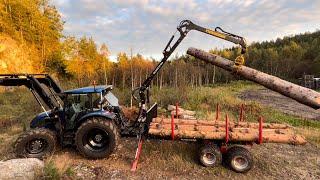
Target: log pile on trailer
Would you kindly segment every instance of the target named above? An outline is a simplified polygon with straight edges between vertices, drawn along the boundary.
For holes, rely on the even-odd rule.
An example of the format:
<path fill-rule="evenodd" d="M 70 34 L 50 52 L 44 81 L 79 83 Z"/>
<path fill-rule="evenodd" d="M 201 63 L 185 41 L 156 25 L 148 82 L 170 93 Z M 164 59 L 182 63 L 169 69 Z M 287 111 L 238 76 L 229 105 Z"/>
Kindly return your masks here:
<path fill-rule="evenodd" d="M 233 142 L 259 142 L 260 135 L 262 139 L 260 141 L 266 143 L 285 143 L 298 145 L 302 145 L 306 143 L 306 140 L 301 135 L 295 134 L 292 127 L 286 124 L 264 123 L 240 122 L 224 121 L 193 120 L 174 119 L 174 134 L 175 138 L 180 139 L 198 139 L 217 140 Z M 149 134 L 156 136 L 167 137 L 171 136 L 172 132 L 172 120 L 167 118 L 154 118 L 150 126 Z M 261 131 L 258 129 L 261 125 Z"/>

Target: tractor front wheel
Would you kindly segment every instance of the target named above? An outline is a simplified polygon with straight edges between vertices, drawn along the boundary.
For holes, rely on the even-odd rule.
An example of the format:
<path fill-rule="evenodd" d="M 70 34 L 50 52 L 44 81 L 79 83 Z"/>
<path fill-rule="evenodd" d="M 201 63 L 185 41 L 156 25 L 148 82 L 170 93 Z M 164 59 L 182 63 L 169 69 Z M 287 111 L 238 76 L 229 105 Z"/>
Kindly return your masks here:
<path fill-rule="evenodd" d="M 78 150 L 84 157 L 95 159 L 108 157 L 112 153 L 116 147 L 119 135 L 116 125 L 111 120 L 103 118 L 94 118 L 86 121 L 80 126 L 76 133 L 75 139 L 75 143 Z"/>
<path fill-rule="evenodd" d="M 47 155 L 49 155 L 53 153 L 55 149 L 56 145 L 56 134 L 52 131 L 48 129 L 42 128 L 36 128 L 27 131 L 20 135 L 16 141 L 14 146 L 14 150 L 16 154 L 18 157 L 37 158 L 41 159 L 42 158 Z"/>

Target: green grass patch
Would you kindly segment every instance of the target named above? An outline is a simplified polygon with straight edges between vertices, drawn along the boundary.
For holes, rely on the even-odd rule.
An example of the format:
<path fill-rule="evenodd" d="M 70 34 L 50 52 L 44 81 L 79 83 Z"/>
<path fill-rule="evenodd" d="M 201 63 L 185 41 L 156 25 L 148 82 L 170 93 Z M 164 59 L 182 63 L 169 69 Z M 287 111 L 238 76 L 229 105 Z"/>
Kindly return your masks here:
<path fill-rule="evenodd" d="M 54 180 L 59 180 L 61 176 L 59 172 L 59 171 L 55 165 L 53 161 L 50 161 L 46 163 L 44 169 L 43 175 L 43 179 Z"/>

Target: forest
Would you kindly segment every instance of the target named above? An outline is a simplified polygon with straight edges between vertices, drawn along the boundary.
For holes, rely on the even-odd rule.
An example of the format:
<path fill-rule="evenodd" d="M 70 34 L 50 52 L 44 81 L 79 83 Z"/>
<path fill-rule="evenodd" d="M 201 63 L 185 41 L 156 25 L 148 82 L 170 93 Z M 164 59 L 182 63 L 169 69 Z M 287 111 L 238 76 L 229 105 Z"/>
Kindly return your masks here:
<path fill-rule="evenodd" d="M 39 73 L 46 72 L 53 75 L 62 82 L 68 82 L 68 86 L 78 87 L 92 84 L 94 80 L 99 84 L 111 84 L 120 89 L 131 88 L 139 86 L 158 63 L 155 59 L 149 59 L 140 54 L 127 54 L 123 52 L 118 52 L 116 63 L 109 59 L 110 54 L 107 42 L 98 45 L 92 37 L 84 37 L 79 38 L 63 35 L 64 21 L 55 6 L 51 4 L 49 0 L 27 0 L 21 1 L 1 0 L 0 5 L 0 73 Z M 267 73 L 295 82 L 304 74 L 320 75 L 320 31 L 288 36 L 269 41 L 251 43 L 245 56 L 246 65 Z M 204 63 L 190 56 L 173 56 L 153 81 L 153 86 L 160 88 L 164 87 L 199 86 L 208 86 L 218 83 L 225 83 L 237 79 L 223 70 Z M 239 53 L 240 49 L 233 47 L 226 49 L 212 48 L 211 52 L 233 60 Z M 162 47 L 158 47 L 160 52 Z"/>

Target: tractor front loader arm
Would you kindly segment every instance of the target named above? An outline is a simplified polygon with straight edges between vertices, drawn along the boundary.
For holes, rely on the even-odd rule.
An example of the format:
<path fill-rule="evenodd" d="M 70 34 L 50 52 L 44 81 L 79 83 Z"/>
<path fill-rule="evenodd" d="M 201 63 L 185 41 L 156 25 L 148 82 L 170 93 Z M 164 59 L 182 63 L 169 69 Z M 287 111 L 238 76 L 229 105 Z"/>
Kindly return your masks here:
<path fill-rule="evenodd" d="M 56 83 L 50 75 L 46 74 L 0 74 L 0 86 L 25 86 L 31 91 L 34 96 L 36 100 L 44 111 L 47 111 L 42 103 L 43 101 L 47 107 L 51 109 L 62 107 L 57 97 L 56 98 L 56 94 L 63 92 L 63 91 L 60 86 Z M 47 91 L 46 89 L 44 89 L 43 85 L 47 87 Z"/>

